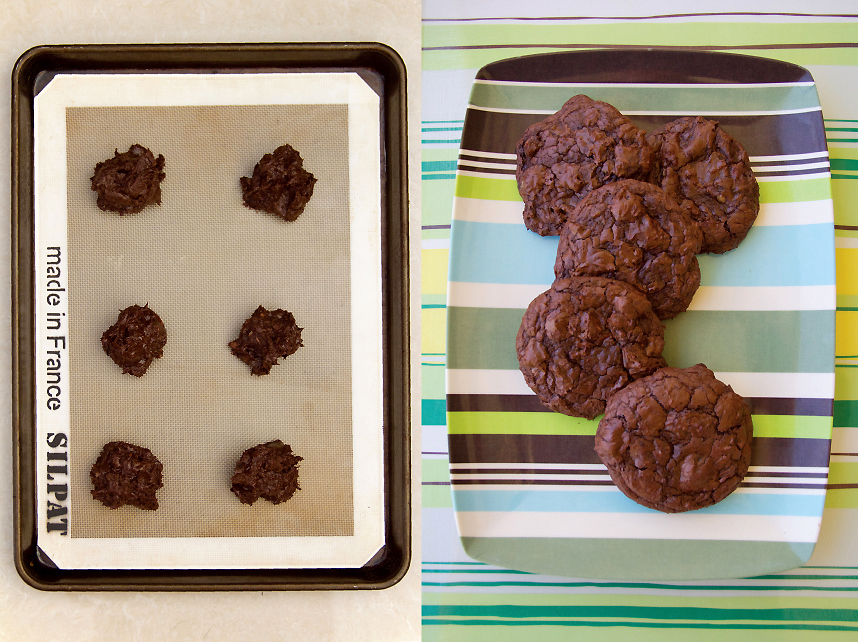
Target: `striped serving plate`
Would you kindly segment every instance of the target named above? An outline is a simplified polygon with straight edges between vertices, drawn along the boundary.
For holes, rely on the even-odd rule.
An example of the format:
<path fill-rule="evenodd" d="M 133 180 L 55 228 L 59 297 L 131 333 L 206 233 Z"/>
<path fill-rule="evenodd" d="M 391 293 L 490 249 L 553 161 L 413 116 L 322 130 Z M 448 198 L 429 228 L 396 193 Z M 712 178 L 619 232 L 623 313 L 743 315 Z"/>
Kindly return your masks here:
<path fill-rule="evenodd" d="M 466 114 L 457 169 L 449 267 L 446 389 L 452 492 L 460 538 L 467 553 L 476 560 L 519 570 L 577 577 L 670 580 L 743 577 L 795 568 L 808 560 L 818 538 L 828 475 L 834 379 L 835 263 L 829 163 L 820 104 L 811 74 L 798 66 L 757 57 L 683 50 L 597 50 L 530 56 L 491 63 L 477 73 Z M 742 246 L 724 255 L 700 255 L 702 282 L 689 310 L 665 323 L 666 362 L 679 368 L 704 363 L 746 399 L 752 409 L 755 434 L 751 469 L 739 489 L 718 505 L 689 513 L 668 515 L 639 506 L 616 489 L 592 448 L 597 423 L 553 413 L 542 407 L 519 373 L 514 341 L 524 311 L 530 301 L 552 283 L 557 237 L 539 237 L 525 229 L 515 178 L 515 147 L 527 126 L 556 111 L 571 96 L 581 93 L 612 104 L 648 132 L 680 116 L 699 115 L 716 120 L 747 149 L 760 189 L 762 211 Z"/>

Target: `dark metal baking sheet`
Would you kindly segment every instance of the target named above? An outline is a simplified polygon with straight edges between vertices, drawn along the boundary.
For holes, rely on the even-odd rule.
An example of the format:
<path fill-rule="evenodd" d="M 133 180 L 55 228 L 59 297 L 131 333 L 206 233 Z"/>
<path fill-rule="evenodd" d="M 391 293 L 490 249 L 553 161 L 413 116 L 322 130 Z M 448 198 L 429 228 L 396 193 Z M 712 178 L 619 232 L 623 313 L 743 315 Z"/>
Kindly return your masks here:
<path fill-rule="evenodd" d="M 14 68 L 12 82 L 12 140 L 13 162 L 12 200 L 13 296 L 13 431 L 15 564 L 23 579 L 36 588 L 47 590 L 237 590 L 376 589 L 390 587 L 403 577 L 410 562 L 410 406 L 407 163 L 405 67 L 398 55 L 388 47 L 373 43 L 335 43 L 325 44 L 145 45 L 40 46 L 23 54 Z M 355 71 L 380 95 L 382 164 L 381 196 L 382 216 L 383 408 L 385 545 L 371 561 L 359 569 L 133 570 L 65 570 L 57 568 L 36 545 L 35 379 L 34 114 L 34 97 L 56 73 L 226 73 L 291 71 Z"/>

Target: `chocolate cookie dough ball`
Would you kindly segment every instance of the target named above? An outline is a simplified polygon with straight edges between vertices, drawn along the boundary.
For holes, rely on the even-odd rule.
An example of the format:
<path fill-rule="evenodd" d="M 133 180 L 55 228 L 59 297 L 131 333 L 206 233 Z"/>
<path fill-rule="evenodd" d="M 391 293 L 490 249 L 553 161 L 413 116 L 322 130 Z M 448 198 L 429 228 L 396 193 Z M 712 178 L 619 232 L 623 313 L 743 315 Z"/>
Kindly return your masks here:
<path fill-rule="evenodd" d="M 672 318 L 687 308 L 700 283 L 700 270 L 696 256 L 702 244 L 702 231 L 685 211 L 659 188 L 650 184 L 634 180 L 624 180 L 604 186 L 585 196 L 569 213 L 560 238 L 554 270 L 558 278 L 573 276 L 602 276 L 623 281 L 635 286 L 646 295 L 660 320 Z"/>
<path fill-rule="evenodd" d="M 166 329 L 159 315 L 149 308 L 147 304 L 143 306 L 133 305 L 120 311 L 117 321 L 102 334 L 101 341 L 104 351 L 122 370 L 123 374 L 131 374 L 137 377 L 143 376 L 155 358 L 162 357 L 167 338 Z"/>
<path fill-rule="evenodd" d="M 753 427 L 750 411 L 743 399 L 702 364 L 685 369 L 664 368 L 631 384 L 610 398 L 596 434 L 595 449 L 619 489 L 639 504 L 667 513 L 695 510 L 720 502 L 738 487 L 750 465 Z"/>
<path fill-rule="evenodd" d="M 644 132 L 635 126 L 615 108 L 607 103 L 593 100 L 583 94 L 569 99 L 558 112 L 528 127 L 518 144 L 516 176 L 519 190 L 524 202 L 524 222 L 528 229 L 544 236 L 560 234 L 568 209 L 589 193 L 605 184 L 627 178 L 646 180 L 651 171 L 654 157 Z"/>
<path fill-rule="evenodd" d="M 250 208 L 274 214 L 288 221 L 295 221 L 302 212 L 312 196 L 317 178 L 303 168 L 303 159 L 295 149 L 287 144 L 277 148 L 273 153 L 264 155 L 255 167 L 251 177 L 242 177 L 240 181 L 242 190 L 244 205 Z"/>
<path fill-rule="evenodd" d="M 304 459 L 294 454 L 290 446 L 279 440 L 277 440 L 258 445 L 244 451 L 235 467 L 235 473 L 231 479 L 231 490 L 242 503 L 251 505 L 260 497 L 276 504 L 289 500 L 300 487 L 298 483 L 298 463 Z"/>
<path fill-rule="evenodd" d="M 572 277 L 555 281 L 551 288 L 532 301 L 524 315 L 516 340 L 516 349 L 521 370 L 528 385 L 538 396 L 542 404 L 555 411 L 568 415 L 592 419 L 603 412 L 608 398 L 634 380 L 645 376 L 666 365 L 661 355 L 664 345 L 664 329 L 645 296 L 628 283 L 599 277 Z"/>
<path fill-rule="evenodd" d="M 698 117 L 684 117 L 671 122 L 652 133 L 647 139 L 657 154 L 650 181 L 660 186 L 684 207 L 700 225 L 704 235 L 702 253 L 723 253 L 735 248 L 746 237 L 759 212 L 759 188 L 750 166 L 748 155 L 742 146 L 722 129 L 717 122 Z"/>
<path fill-rule="evenodd" d="M 156 158 L 150 150 L 138 144 L 133 144 L 127 152 L 120 153 L 116 149 L 114 157 L 96 165 L 91 181 L 91 189 L 97 193 L 97 206 L 104 211 L 116 212 L 121 215 L 139 213 L 149 204 L 161 204 L 161 189 L 160 184 L 166 175 L 163 170 L 165 162 L 163 154 Z"/>
<path fill-rule="evenodd" d="M 269 373 L 273 365 L 277 365 L 279 357 L 286 357 L 294 353 L 303 345 L 301 335 L 303 329 L 297 326 L 294 316 L 289 312 L 282 309 L 268 310 L 260 305 L 249 318 L 243 323 L 238 338 L 228 344 L 231 349 L 232 354 L 251 367 L 251 373 L 255 375 L 264 375 Z"/>
<path fill-rule="evenodd" d="M 92 496 L 108 508 L 115 509 L 125 505 L 129 505 L 145 510 L 157 510 L 159 506 L 155 492 L 162 487 L 162 464 L 149 449 L 121 441 L 112 441 L 105 445 L 90 472 L 90 477 L 93 488 L 91 492 Z"/>

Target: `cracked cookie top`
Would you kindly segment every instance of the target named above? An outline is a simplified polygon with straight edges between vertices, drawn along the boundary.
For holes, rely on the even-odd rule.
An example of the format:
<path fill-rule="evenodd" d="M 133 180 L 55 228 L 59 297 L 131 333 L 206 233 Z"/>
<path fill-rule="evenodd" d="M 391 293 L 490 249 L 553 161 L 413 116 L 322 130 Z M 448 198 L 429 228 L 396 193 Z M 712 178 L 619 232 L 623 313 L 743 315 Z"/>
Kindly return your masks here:
<path fill-rule="evenodd" d="M 718 122 L 698 117 L 683 117 L 669 123 L 649 135 L 648 140 L 657 155 L 649 181 L 660 186 L 686 209 L 702 228 L 704 236 L 702 253 L 724 253 L 738 246 L 748 233 L 759 213 L 759 187 L 751 169 L 748 156 L 743 147 L 721 128 Z"/>
<path fill-rule="evenodd" d="M 650 374 L 666 364 L 661 356 L 664 345 L 664 329 L 645 296 L 635 288 L 623 282 L 601 277 L 573 277 L 556 280 L 550 289 L 536 297 L 525 312 L 516 340 L 516 349 L 521 371 L 529 387 L 536 393 L 543 405 L 555 411 L 568 415 L 593 419 L 604 411 L 608 397 L 636 379 Z"/>
<path fill-rule="evenodd" d="M 701 275 L 696 255 L 702 245 L 702 233 L 699 227 L 681 207 L 658 187 L 636 180 L 624 180 L 601 187 L 589 194 L 570 211 L 560 237 L 554 270 L 558 278 L 573 276 L 603 276 L 620 280 L 636 286 L 646 295 L 660 319 L 672 318 L 687 308 L 700 283 Z"/>
<path fill-rule="evenodd" d="M 619 489 L 639 504 L 664 512 L 673 513 L 699 509 L 720 502 L 738 487 L 750 465 L 753 427 L 750 410 L 743 399 L 702 364 L 684 369 L 667 367 L 634 382 L 610 398 L 596 434 L 595 449 Z"/>
<path fill-rule="evenodd" d="M 605 184 L 626 178 L 646 180 L 654 163 L 654 154 L 647 141 L 646 134 L 610 104 L 577 94 L 568 100 L 559 111 L 528 127 L 518 144 L 516 177 L 520 194 L 525 204 L 523 216 L 527 228 L 543 236 L 558 235 L 565 220 L 566 206 L 573 206 L 587 194 Z"/>

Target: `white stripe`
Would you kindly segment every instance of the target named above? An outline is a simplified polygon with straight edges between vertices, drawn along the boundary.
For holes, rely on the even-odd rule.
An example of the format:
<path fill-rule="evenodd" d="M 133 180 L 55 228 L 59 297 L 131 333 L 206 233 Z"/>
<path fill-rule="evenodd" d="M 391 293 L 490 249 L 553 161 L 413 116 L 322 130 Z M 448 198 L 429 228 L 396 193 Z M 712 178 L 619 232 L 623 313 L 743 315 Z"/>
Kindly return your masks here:
<path fill-rule="evenodd" d="M 716 372 L 715 377 L 733 387 L 734 392 L 747 397 L 787 398 L 809 398 L 832 399 L 834 390 L 834 373 L 785 373 L 763 372 Z M 531 395 L 535 393 L 528 387 L 520 370 L 448 369 L 446 371 L 446 389 L 448 394 Z"/>
<path fill-rule="evenodd" d="M 836 285 L 823 286 L 701 286 L 696 292 L 688 309 L 699 311 L 709 310 L 750 311 L 834 310 L 836 306 Z M 504 284 L 453 282 L 448 283 L 448 307 L 461 307 L 517 309 L 525 310 L 532 300 L 550 287 L 550 273 L 543 284 Z"/>
<path fill-rule="evenodd" d="M 487 158 L 504 159 L 513 161 L 513 166 L 517 160 L 517 155 L 513 153 L 505 153 L 469 150 L 465 149 L 460 149 L 460 156 L 471 156 Z"/>
<path fill-rule="evenodd" d="M 515 170 L 516 166 L 512 163 L 495 163 L 469 160 L 460 158 L 458 162 L 458 167 L 469 167 L 506 170 L 511 171 Z"/>
<path fill-rule="evenodd" d="M 749 157 L 750 163 L 773 162 L 786 162 L 794 160 L 803 160 L 815 158 L 828 158 L 829 154 L 827 150 L 826 151 L 822 151 L 798 154 L 765 156 L 753 156 Z"/>
<path fill-rule="evenodd" d="M 776 162 L 785 162 L 829 157 L 829 151 L 819 151 L 806 153 L 763 156 L 753 156 L 749 157 L 750 163 Z M 513 165 L 517 160 L 517 155 L 513 153 L 505 153 L 481 151 L 466 149 L 460 149 L 460 156 L 470 156 L 487 158 L 504 159 L 512 161 Z"/>
<path fill-rule="evenodd" d="M 832 438 L 831 453 L 858 453 L 858 427 L 834 427 L 832 433 Z M 858 458 L 852 458 L 852 461 L 858 462 Z"/>
<path fill-rule="evenodd" d="M 514 473 L 467 473 L 463 474 L 451 474 L 452 482 L 471 480 L 477 481 L 498 480 L 515 481 L 513 480 L 528 481 L 595 481 L 610 482 L 611 478 L 607 475 L 564 474 Z M 746 477 L 742 483 L 744 484 L 763 483 L 781 485 L 796 485 L 812 487 L 825 486 L 827 478 L 761 477 Z"/>
<path fill-rule="evenodd" d="M 745 488 L 741 486 L 732 492 L 735 494 L 774 495 L 825 496 L 826 488 Z M 531 488 L 528 490 L 543 492 L 578 492 L 621 492 L 614 486 L 584 485 L 570 489 L 570 485 L 562 484 L 546 485 Z M 522 484 L 465 484 L 461 485 L 453 483 L 450 488 L 455 491 L 522 491 Z"/>
<path fill-rule="evenodd" d="M 819 310 L 834 310 L 836 306 L 836 285 L 827 286 L 750 286 L 746 287 L 734 286 L 700 286 L 694 296 L 687 310 L 768 311 Z"/>
<path fill-rule="evenodd" d="M 540 87 L 613 87 L 621 89 L 630 88 L 690 88 L 723 89 L 733 88 L 740 89 L 786 87 L 811 87 L 816 84 L 812 81 L 777 83 L 708 83 L 704 84 L 698 83 L 615 83 L 593 82 L 540 82 L 475 79 L 473 84 L 479 84 L 503 86 Z"/>
<path fill-rule="evenodd" d="M 426 250 L 435 249 L 450 249 L 450 238 L 445 239 L 424 239 L 421 241 L 422 249 Z"/>
<path fill-rule="evenodd" d="M 835 244 L 835 248 L 852 249 L 858 248 L 858 238 L 854 237 L 835 237 L 834 242 Z"/>
<path fill-rule="evenodd" d="M 464 469 L 473 470 L 513 470 L 522 469 L 545 470 L 572 470 L 607 471 L 604 464 L 545 463 L 521 462 L 466 463 L 450 463 L 450 470 Z M 779 473 L 812 474 L 827 476 L 829 467 L 800 467 L 778 466 L 752 466 L 748 468 L 748 473 Z"/>
<path fill-rule="evenodd" d="M 663 514 L 656 511 L 643 513 L 507 512 L 457 511 L 456 516 L 460 535 L 464 537 L 494 537 L 541 538 L 545 537 L 614 539 L 632 536 L 636 539 L 773 541 L 784 542 L 816 542 L 822 517 L 811 517 L 768 515 L 729 515 L 698 513 Z"/>
<path fill-rule="evenodd" d="M 666 110 L 631 110 L 622 112 L 626 116 L 719 116 L 758 116 L 781 115 L 808 113 L 821 111 L 821 106 L 781 110 L 728 111 L 704 111 Z M 470 109 L 494 113 L 549 115 L 554 114 L 557 110 L 547 110 L 504 108 L 480 106 L 469 103 L 466 108 Z"/>
<path fill-rule="evenodd" d="M 792 175 L 790 176 L 754 176 L 758 182 L 774 182 L 785 181 L 808 180 L 822 178 L 831 178 L 831 172 L 821 172 L 822 173 Z"/>
<path fill-rule="evenodd" d="M 756 166 L 752 167 L 753 173 L 762 172 L 777 172 L 800 171 L 804 170 L 828 168 L 830 163 L 826 162 L 819 162 L 816 163 L 784 165 L 762 166 Z"/>
<path fill-rule="evenodd" d="M 478 172 L 473 172 L 465 170 L 457 170 L 456 174 L 459 175 L 480 178 L 489 178 L 515 181 L 517 177 L 513 174 L 498 174 Z"/>
<path fill-rule="evenodd" d="M 754 226 L 771 226 L 833 223 L 833 202 L 830 198 L 822 200 L 779 203 L 763 203 Z M 455 197 L 453 203 L 453 219 L 483 223 L 522 224 L 523 205 L 521 201 L 498 201 L 459 197 Z M 468 174 L 470 175 L 487 176 L 484 174 Z"/>
<path fill-rule="evenodd" d="M 463 469 L 488 470 L 521 469 L 556 470 L 560 469 L 573 470 L 583 470 L 606 471 L 604 464 L 574 464 L 572 463 L 566 464 L 521 462 L 519 463 L 450 463 L 450 470 Z"/>

